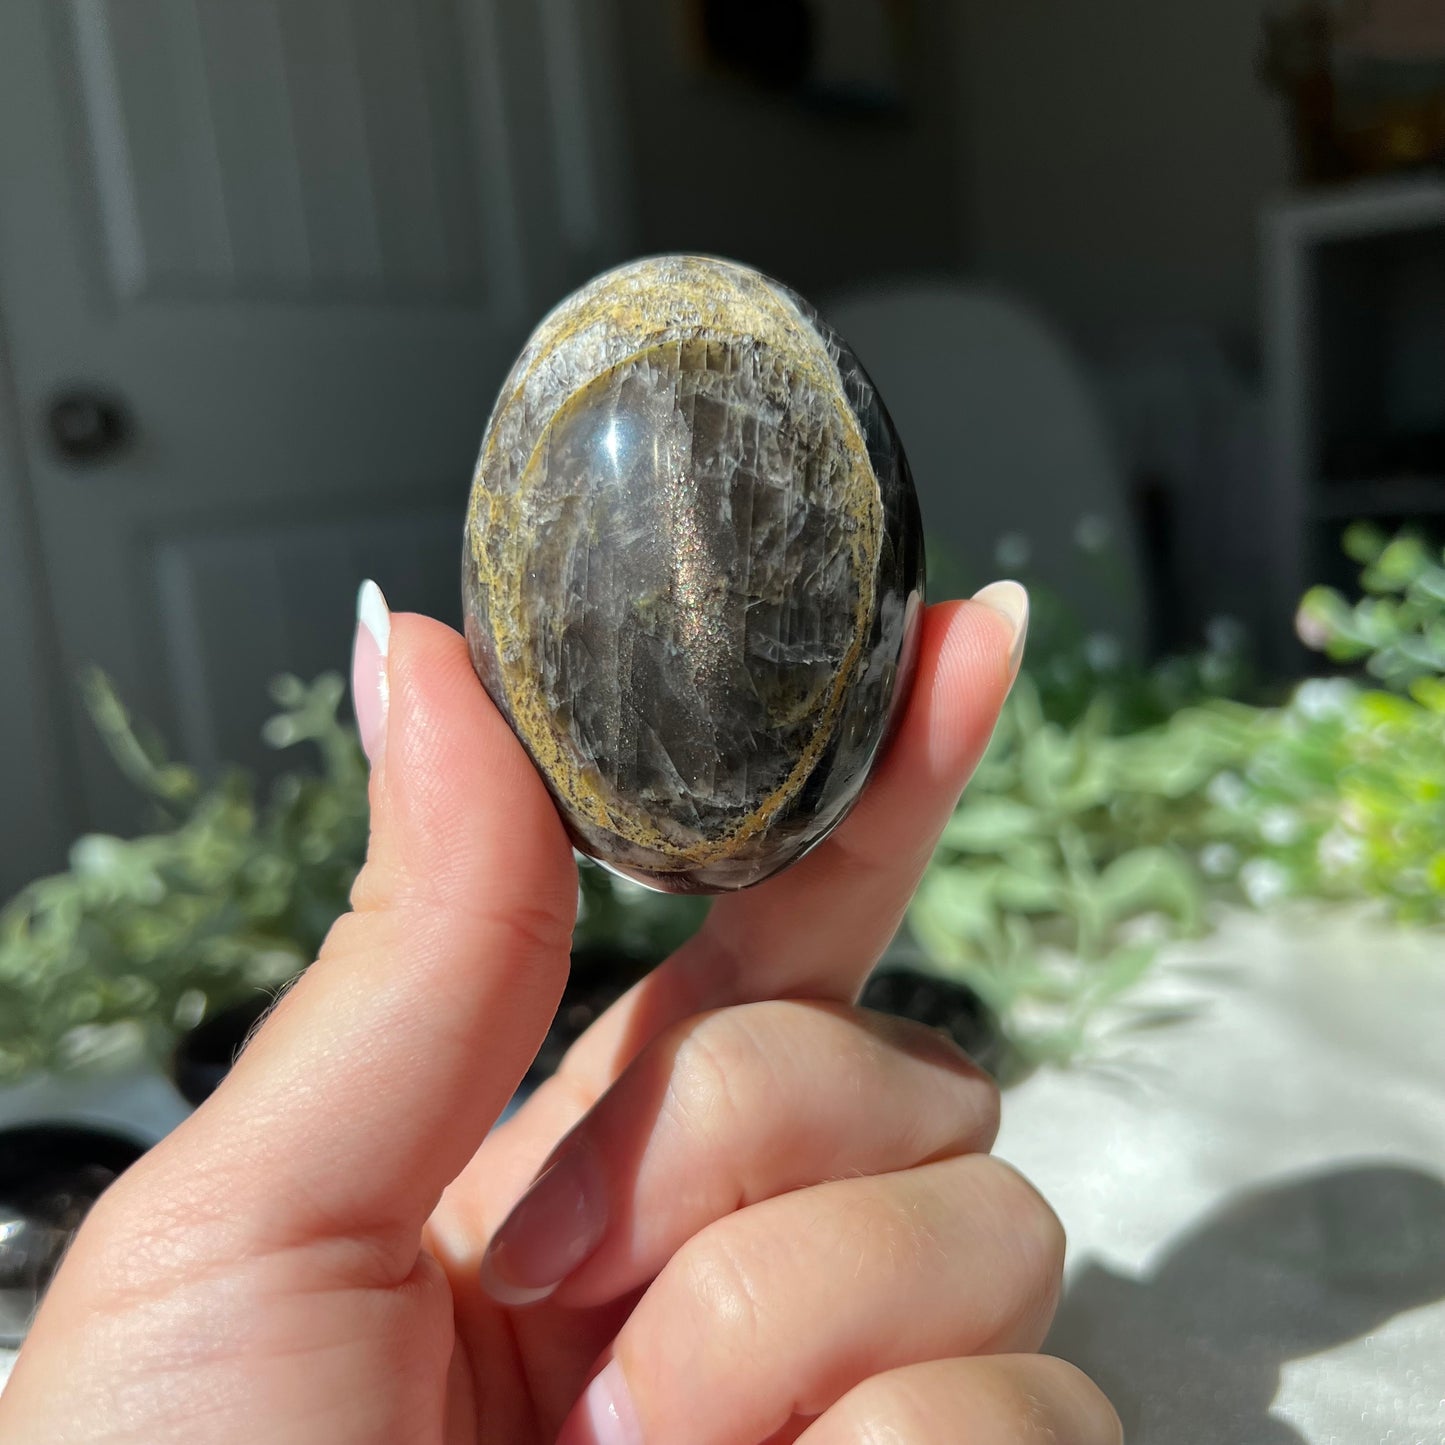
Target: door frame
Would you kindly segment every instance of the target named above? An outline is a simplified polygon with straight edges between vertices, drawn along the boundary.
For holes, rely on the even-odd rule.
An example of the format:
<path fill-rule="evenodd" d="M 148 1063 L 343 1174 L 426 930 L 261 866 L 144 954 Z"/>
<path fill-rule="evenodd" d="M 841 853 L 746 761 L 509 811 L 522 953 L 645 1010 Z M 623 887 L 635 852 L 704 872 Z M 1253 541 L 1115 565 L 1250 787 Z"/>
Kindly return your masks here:
<path fill-rule="evenodd" d="M 69 710 L 61 705 L 64 680 L 60 674 L 27 479 L 20 411 L 6 340 L 4 317 L 0 314 L 0 676 L 3 680 L 0 724 L 0 904 L 35 876 L 58 869 L 77 830 L 80 811 L 74 771 L 74 740 L 69 731 Z"/>

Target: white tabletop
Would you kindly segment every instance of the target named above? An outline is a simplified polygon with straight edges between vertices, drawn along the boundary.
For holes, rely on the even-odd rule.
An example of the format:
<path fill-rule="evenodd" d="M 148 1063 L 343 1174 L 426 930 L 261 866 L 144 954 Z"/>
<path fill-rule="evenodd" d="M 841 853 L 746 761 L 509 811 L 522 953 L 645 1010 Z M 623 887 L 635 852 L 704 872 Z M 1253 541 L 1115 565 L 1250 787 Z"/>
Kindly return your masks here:
<path fill-rule="evenodd" d="M 1147 987 L 1154 1001 L 1199 1003 L 1193 1020 L 1111 1040 L 1091 1068 L 1040 1072 L 1008 1092 L 998 1152 L 1034 1180 L 1056 1206 L 1070 1233 L 1069 1284 L 1049 1348 L 1079 1363 L 1103 1384 L 1122 1411 L 1130 1445 L 1437 1445 L 1445 1441 L 1445 936 L 1392 931 L 1355 914 L 1229 917 L 1209 939 L 1170 952 Z M 172 1100 L 142 1088 L 132 1102 L 149 1115 Z M 10 1370 L 0 1351 L 0 1385 Z"/>
<path fill-rule="evenodd" d="M 998 1152 L 1037 1182 L 1070 1232 L 1069 1288 L 1048 1348 L 1085 1367 L 1116 1401 L 1131 1445 L 1437 1445 L 1445 1441 L 1445 935 L 1393 931 L 1356 914 L 1233 917 L 1207 940 L 1173 952 L 1148 987 L 1160 1003 L 1195 1000 L 1203 1009 L 1195 1019 L 1116 1040 L 1104 1050 L 1105 1068 L 1038 1073 L 1007 1094 Z"/>

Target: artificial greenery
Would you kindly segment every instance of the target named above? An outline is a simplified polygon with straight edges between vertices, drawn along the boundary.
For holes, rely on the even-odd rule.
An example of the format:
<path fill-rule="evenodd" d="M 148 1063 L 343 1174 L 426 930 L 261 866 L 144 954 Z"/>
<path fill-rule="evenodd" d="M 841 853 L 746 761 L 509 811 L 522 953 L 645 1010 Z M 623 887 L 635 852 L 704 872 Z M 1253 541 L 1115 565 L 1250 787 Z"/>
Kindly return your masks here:
<path fill-rule="evenodd" d="M 612 954 L 646 967 L 662 959 L 694 933 L 708 909 L 704 897 L 677 897 L 660 894 L 613 874 L 579 854 L 579 906 L 573 942 L 574 956 L 601 959 Z"/>
<path fill-rule="evenodd" d="M 1411 531 L 1392 538 L 1373 525 L 1361 523 L 1348 528 L 1342 541 L 1346 555 L 1359 565 L 1363 599 L 1351 603 L 1333 589 L 1319 586 L 1305 594 L 1296 624 L 1303 640 L 1340 663 L 1361 663 L 1367 673 L 1395 691 L 1409 692 L 1415 683 L 1445 676 L 1445 570 L 1441 553 Z"/>
<path fill-rule="evenodd" d="M 1080 1054 L 1103 1007 L 1116 1001 L 1149 969 L 1162 938 L 1197 933 L 1204 923 L 1207 886 L 1194 845 L 1202 831 L 1209 781 L 1244 751 L 1251 728 L 1249 718 L 1190 710 L 1148 731 L 1120 732 L 1106 693 L 1071 727 L 1046 719 L 1036 684 L 1027 673 L 1018 680 L 986 757 L 944 834 L 908 915 L 909 936 L 930 967 L 971 985 L 993 1009 L 1022 1062 L 1066 1061 Z"/>
<path fill-rule="evenodd" d="M 1216 777 L 1214 833 L 1238 862 L 1238 876 L 1257 901 L 1290 896 L 1378 899 L 1402 922 L 1445 924 L 1445 555 L 1411 534 L 1390 538 L 1372 526 L 1356 525 L 1345 536 L 1346 551 L 1361 567 L 1362 598 L 1352 603 L 1331 589 L 1312 589 L 1301 605 L 1297 627 L 1303 639 L 1338 662 L 1358 665 L 1382 686 L 1369 686 L 1344 676 L 1304 682 L 1244 760 L 1241 771 Z"/>
<path fill-rule="evenodd" d="M 285 675 L 271 685 L 279 712 L 265 724 L 264 738 L 277 749 L 311 743 L 319 755 L 319 772 L 287 771 L 261 799 L 254 778 L 235 768 L 208 787 L 195 770 L 169 760 L 158 740 L 134 723 L 104 676 L 92 671 L 81 682 L 88 709 L 112 756 L 150 805 L 156 830 L 132 839 L 87 834 L 71 848 L 68 872 L 37 880 L 0 911 L 0 1083 L 42 1068 L 65 1069 L 109 1057 L 163 1056 L 179 1032 L 236 1002 L 285 985 L 314 958 L 330 926 L 344 909 L 365 854 L 368 818 L 366 765 L 354 729 L 337 717 L 345 685 L 332 673 L 307 684 Z M 660 959 L 697 926 L 705 900 L 664 898 L 583 862 L 576 943 L 580 957 L 619 959 L 634 971 Z"/>
<path fill-rule="evenodd" d="M 988 753 L 927 872 L 894 955 L 973 986 L 996 1014 L 1019 1062 L 1070 1061 L 1086 1052 L 1104 1020 L 1156 1025 L 1165 1015 L 1134 1007 L 1129 995 L 1165 942 L 1204 929 L 1213 900 L 1233 899 L 1261 906 L 1289 897 L 1377 899 L 1408 923 L 1445 924 L 1445 559 L 1417 539 L 1351 528 L 1346 547 L 1363 568 L 1361 602 L 1318 588 L 1301 605 L 1300 635 L 1338 662 L 1360 667 L 1373 684 L 1336 676 L 1305 681 L 1284 706 L 1255 707 L 1236 699 L 1248 676 L 1239 629 L 1218 623 L 1198 656 L 1130 667 L 1108 640 L 1070 632 L 1067 615 L 1038 590 L 1044 622 Z M 156 830 L 131 840 L 89 835 L 72 848 L 69 872 L 31 884 L 0 913 L 0 1080 L 84 1062 L 115 1046 L 164 1052 L 177 1032 L 258 989 L 277 989 L 308 963 L 345 902 L 366 847 L 366 768 L 352 728 L 337 718 L 344 687 L 337 677 L 277 680 L 266 737 L 274 746 L 314 745 L 321 770 L 282 775 L 261 798 L 254 780 L 234 770 L 208 786 L 136 727 L 102 677 L 89 676 L 84 690 L 101 735 L 155 812 Z M 653 895 L 588 863 L 581 868 L 577 956 L 627 959 L 634 968 L 659 958 L 696 926 L 703 904 Z"/>
<path fill-rule="evenodd" d="M 157 743 L 134 726 L 106 680 L 94 672 L 82 682 L 91 714 L 115 759 L 152 805 L 158 829 L 133 840 L 90 834 L 73 845 L 68 872 L 30 884 L 0 914 L 0 1080 L 18 1078 L 39 1067 L 69 1067 L 111 1052 L 162 1052 L 177 1031 L 256 991 L 281 986 L 310 960 L 340 910 L 364 855 L 367 826 L 365 766 L 354 732 L 336 718 L 343 683 L 332 675 L 308 684 L 283 676 L 272 687 L 280 712 L 266 727 L 267 740 L 280 748 L 310 742 L 320 752 L 320 774 L 287 773 L 260 800 L 253 778 L 235 769 L 207 787 L 194 770 L 167 760 Z"/>
<path fill-rule="evenodd" d="M 1282 707 L 1250 706 L 1228 697 L 1247 677 L 1235 628 L 1217 625 L 1203 654 L 1140 671 L 1080 639 L 1033 659 L 1014 690 L 993 744 L 944 836 L 909 914 L 903 949 L 916 948 L 927 966 L 973 986 L 994 1009 L 1019 1062 L 1067 1061 L 1083 1053 L 1101 1024 L 1157 1023 L 1160 1014 L 1129 1008 L 1126 992 L 1146 973 L 1163 942 L 1199 931 L 1210 899 L 1230 899 L 1262 907 L 1290 898 L 1377 899 L 1404 923 L 1445 923 L 1445 560 L 1418 539 L 1354 527 L 1346 535 L 1346 550 L 1363 568 L 1364 599 L 1354 604 L 1329 589 L 1313 589 L 1302 603 L 1298 630 L 1307 643 L 1389 685 L 1390 692 L 1340 677 L 1306 680 Z"/>

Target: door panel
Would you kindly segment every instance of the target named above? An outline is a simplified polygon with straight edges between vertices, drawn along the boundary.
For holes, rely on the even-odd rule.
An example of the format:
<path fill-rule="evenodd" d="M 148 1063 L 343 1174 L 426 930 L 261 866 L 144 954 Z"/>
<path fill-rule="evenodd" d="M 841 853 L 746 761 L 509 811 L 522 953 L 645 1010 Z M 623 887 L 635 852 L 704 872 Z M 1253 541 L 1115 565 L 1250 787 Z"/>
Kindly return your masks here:
<path fill-rule="evenodd" d="M 348 656 L 353 625 L 352 601 L 358 577 L 374 577 L 391 597 L 456 626 L 461 622 L 457 578 L 461 548 L 455 510 L 449 508 L 338 520 L 275 519 L 264 527 L 170 536 L 156 546 L 154 565 L 166 668 L 179 711 L 176 746 L 186 758 L 209 770 L 231 761 L 266 771 L 273 761 L 261 740 L 261 726 L 272 711 L 266 690 L 280 656 L 288 659 L 288 668 L 307 679 Z"/>
<path fill-rule="evenodd" d="M 485 245 L 479 215 L 507 204 L 505 168 L 480 161 L 470 93 L 497 85 L 491 64 L 471 70 L 451 0 L 247 0 L 71 0 L 82 124 L 91 149 L 112 276 L 120 297 L 421 299 L 479 300 L 496 264 Z"/>
<path fill-rule="evenodd" d="M 265 760 L 255 737 L 270 673 L 345 666 L 352 593 L 366 570 L 392 583 L 396 604 L 455 613 L 462 512 L 472 464 L 497 385 L 531 322 L 563 290 L 626 249 L 606 95 L 603 6 L 592 0 L 549 0 L 545 8 L 471 0 L 8 0 L 0 6 L 0 312 L 10 333 L 28 479 L 63 671 L 98 662 L 114 676 L 128 702 L 202 762 Z M 47 439 L 46 414 L 57 393 L 76 384 L 118 398 L 131 422 L 126 443 L 91 459 L 62 456 Z M 126 827 L 135 805 L 70 705 L 83 801 L 93 825 Z"/>

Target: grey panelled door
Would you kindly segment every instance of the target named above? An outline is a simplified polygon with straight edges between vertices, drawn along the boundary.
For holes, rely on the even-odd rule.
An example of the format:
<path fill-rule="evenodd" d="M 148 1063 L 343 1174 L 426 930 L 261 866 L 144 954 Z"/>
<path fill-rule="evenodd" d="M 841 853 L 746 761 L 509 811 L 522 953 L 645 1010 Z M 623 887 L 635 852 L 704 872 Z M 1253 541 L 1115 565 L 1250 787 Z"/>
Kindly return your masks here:
<path fill-rule="evenodd" d="M 345 665 L 353 590 L 361 574 L 376 575 L 401 604 L 456 614 L 462 502 L 480 434 L 506 362 L 542 306 L 622 244 L 598 198 L 614 195 L 602 6 L 584 0 L 5 0 L 0 6 L 0 318 L 8 337 L 44 593 L 65 673 L 93 660 L 113 673 L 128 700 L 198 763 L 258 762 L 269 675 Z M 82 822 L 121 827 L 135 812 L 67 696 L 62 706 L 78 748 Z"/>

